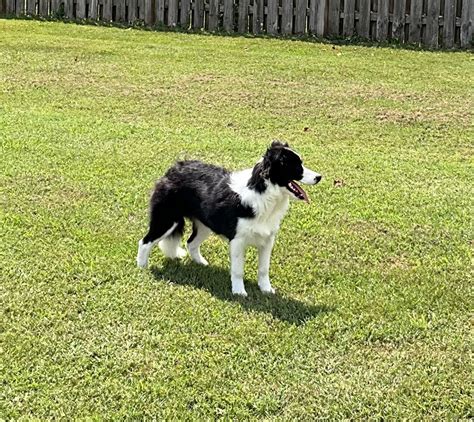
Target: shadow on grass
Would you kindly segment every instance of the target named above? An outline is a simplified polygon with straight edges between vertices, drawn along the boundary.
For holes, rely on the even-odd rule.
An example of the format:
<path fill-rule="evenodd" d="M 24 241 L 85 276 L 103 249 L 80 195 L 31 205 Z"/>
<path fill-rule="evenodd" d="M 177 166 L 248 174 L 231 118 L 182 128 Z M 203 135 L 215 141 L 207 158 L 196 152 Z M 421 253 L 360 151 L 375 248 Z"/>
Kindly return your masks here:
<path fill-rule="evenodd" d="M 245 280 L 246 289 L 249 295 L 246 299 L 232 294 L 229 271 L 223 268 L 210 266 L 206 267 L 190 262 L 181 262 L 174 260 L 165 260 L 160 267 L 151 266 L 151 271 L 156 280 L 168 280 L 174 284 L 193 286 L 204 290 L 221 300 L 237 303 L 245 310 L 272 314 L 274 318 L 296 325 L 301 325 L 321 314 L 335 310 L 324 305 L 313 305 L 282 296 L 278 292 L 274 295 L 268 295 L 262 294 L 255 283 Z"/>

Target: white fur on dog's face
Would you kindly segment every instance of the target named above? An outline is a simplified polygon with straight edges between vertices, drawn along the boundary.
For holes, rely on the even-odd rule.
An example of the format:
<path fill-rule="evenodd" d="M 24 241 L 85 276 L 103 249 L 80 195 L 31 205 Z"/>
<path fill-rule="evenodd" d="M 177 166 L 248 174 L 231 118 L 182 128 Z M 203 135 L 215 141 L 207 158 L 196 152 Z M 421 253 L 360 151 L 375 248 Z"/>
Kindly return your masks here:
<path fill-rule="evenodd" d="M 318 183 L 321 179 L 322 178 L 321 174 L 315 172 L 303 166 L 303 177 L 299 181 L 305 184 L 312 185 L 314 185 Z"/>

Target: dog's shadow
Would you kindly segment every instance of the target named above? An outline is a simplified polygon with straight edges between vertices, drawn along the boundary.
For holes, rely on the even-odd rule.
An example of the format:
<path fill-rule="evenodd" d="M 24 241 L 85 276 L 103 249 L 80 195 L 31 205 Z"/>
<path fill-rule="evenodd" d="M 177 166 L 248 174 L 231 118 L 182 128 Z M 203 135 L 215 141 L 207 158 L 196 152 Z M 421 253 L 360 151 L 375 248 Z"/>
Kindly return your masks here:
<path fill-rule="evenodd" d="M 333 311 L 333 309 L 324 305 L 311 305 L 298 300 L 282 296 L 278 292 L 274 295 L 262 294 L 255 283 L 245 280 L 246 289 L 249 296 L 245 298 L 231 294 L 230 276 L 229 271 L 219 267 L 209 266 L 205 267 L 192 262 L 181 262 L 174 260 L 165 259 L 160 267 L 151 267 L 151 271 L 156 280 L 162 281 L 167 280 L 175 284 L 193 286 L 204 290 L 221 300 L 237 303 L 246 311 L 255 311 L 270 314 L 275 318 L 296 325 L 301 325 L 321 314 Z"/>

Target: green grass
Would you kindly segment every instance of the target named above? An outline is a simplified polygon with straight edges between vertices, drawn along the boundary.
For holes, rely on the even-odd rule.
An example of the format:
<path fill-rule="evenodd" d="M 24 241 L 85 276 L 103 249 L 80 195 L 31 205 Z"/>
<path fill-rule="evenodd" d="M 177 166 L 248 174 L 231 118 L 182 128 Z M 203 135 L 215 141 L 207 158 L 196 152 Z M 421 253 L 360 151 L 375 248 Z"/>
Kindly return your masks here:
<path fill-rule="evenodd" d="M 69 24 L 0 20 L 0 235 L 0 418 L 129 418 L 244 419 L 381 418 L 473 418 L 472 250 L 473 246 L 474 59 L 472 54 L 331 45 L 285 40 L 192 35 L 78 26 Z M 274 138 L 285 139 L 303 155 L 306 165 L 326 176 L 319 186 L 308 189 L 313 204 L 294 203 L 283 223 L 274 250 L 270 276 L 279 294 L 273 298 L 260 295 L 256 283 L 256 255 L 250 251 L 246 268 L 247 299 L 234 299 L 230 293 L 227 244 L 213 236 L 202 246 L 210 268 L 167 261 L 155 249 L 149 272 L 135 269 L 136 242 L 146 232 L 148 196 L 155 180 L 178 158 L 193 157 L 237 169 L 251 166 Z"/>

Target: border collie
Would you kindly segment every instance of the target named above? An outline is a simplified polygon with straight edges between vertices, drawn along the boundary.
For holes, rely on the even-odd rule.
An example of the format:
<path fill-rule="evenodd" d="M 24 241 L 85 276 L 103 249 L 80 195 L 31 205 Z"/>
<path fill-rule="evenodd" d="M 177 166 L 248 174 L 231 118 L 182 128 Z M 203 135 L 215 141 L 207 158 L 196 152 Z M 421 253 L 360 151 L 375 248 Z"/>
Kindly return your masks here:
<path fill-rule="evenodd" d="M 287 211 L 290 198 L 309 202 L 307 194 L 296 182 L 314 185 L 322 179 L 321 175 L 304 167 L 301 158 L 285 143 L 274 141 L 259 162 L 252 168 L 237 172 L 230 172 L 223 168 L 197 161 L 180 161 L 168 170 L 164 177 L 158 181 L 150 201 L 150 221 L 148 233 L 139 242 L 137 261 L 138 267 L 147 267 L 149 255 L 154 244 L 158 243 L 164 254 L 170 258 L 182 258 L 187 254 L 180 246 L 186 217 L 193 222 L 193 231 L 187 242 L 187 247 L 190 257 L 199 264 L 209 265 L 200 252 L 200 244 L 213 232 L 226 238 L 230 243 L 231 277 L 232 293 L 247 296 L 243 280 L 245 253 L 247 246 L 255 246 L 259 252 L 258 273 L 258 286 L 263 293 L 275 293 L 269 278 L 270 257 L 276 235 L 281 221 Z"/>

